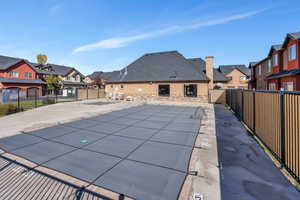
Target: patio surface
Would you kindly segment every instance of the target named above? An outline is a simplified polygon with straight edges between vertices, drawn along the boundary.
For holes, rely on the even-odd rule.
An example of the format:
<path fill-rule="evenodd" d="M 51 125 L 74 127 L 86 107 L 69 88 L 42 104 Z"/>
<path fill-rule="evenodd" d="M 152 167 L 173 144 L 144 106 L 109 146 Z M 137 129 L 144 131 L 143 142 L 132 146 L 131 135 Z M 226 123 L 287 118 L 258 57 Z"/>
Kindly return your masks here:
<path fill-rule="evenodd" d="M 253 138 L 247 135 L 247 131 L 243 126 L 231 112 L 223 106 L 219 105 L 215 105 L 216 121 L 216 127 L 218 147 L 220 170 L 221 196 L 223 200 L 264 200 L 268 199 L 273 200 L 293 200 L 300 199 L 300 193 L 296 189 L 284 176 L 264 151 Z"/>
<path fill-rule="evenodd" d="M 189 164 L 194 145 L 200 126 L 200 119 L 203 115 L 200 107 L 160 105 L 142 105 L 112 112 L 33 131 L 27 131 L 21 134 L 0 139 L 0 148 L 6 152 L 28 160 L 36 164 L 35 168 L 40 166 L 63 173 L 88 183 L 132 198 L 145 200 L 156 199 L 163 199 L 170 200 L 178 198 L 183 184 L 189 172 Z"/>

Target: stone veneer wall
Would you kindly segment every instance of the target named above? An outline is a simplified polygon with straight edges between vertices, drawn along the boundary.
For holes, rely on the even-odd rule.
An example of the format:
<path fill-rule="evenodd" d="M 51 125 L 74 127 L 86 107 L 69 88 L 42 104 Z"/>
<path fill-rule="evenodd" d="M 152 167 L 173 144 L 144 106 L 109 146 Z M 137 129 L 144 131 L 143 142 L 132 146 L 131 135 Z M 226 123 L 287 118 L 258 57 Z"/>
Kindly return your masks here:
<path fill-rule="evenodd" d="M 204 82 L 199 83 L 199 82 L 195 83 L 189 82 L 175 82 L 169 83 L 171 82 L 152 83 L 131 83 L 117 84 L 113 84 L 107 83 L 105 90 L 107 95 L 111 93 L 115 94 L 120 93 L 125 95 L 123 96 L 131 96 L 139 99 L 150 100 L 164 100 L 171 101 L 169 100 L 178 101 L 187 101 L 208 102 L 208 83 Z M 184 97 L 184 84 L 197 84 L 197 92 L 198 96 L 193 98 L 194 97 Z M 158 96 L 158 85 L 169 84 L 170 86 L 170 97 L 164 97 Z"/>

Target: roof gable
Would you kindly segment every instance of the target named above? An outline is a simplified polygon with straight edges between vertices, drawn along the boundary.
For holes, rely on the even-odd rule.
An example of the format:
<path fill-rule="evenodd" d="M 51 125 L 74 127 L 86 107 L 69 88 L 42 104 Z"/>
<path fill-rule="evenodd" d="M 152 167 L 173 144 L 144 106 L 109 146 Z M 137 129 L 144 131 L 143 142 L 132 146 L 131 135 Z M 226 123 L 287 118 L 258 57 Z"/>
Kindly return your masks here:
<path fill-rule="evenodd" d="M 191 62 L 176 51 L 169 51 L 167 52 L 161 52 L 145 54 L 129 65 L 121 70 L 116 72 L 113 76 L 108 79 L 109 82 L 137 82 L 160 81 L 184 81 L 188 80 L 195 81 L 207 81 L 208 79 L 204 73 L 199 70 L 196 64 Z"/>
<path fill-rule="evenodd" d="M 234 70 L 239 70 L 239 71 L 247 76 L 250 76 L 251 73 L 249 68 L 248 68 L 244 65 L 220 65 L 219 67 L 219 71 L 225 75 L 225 76 L 232 72 Z"/>
<path fill-rule="evenodd" d="M 280 44 L 278 45 L 272 45 L 269 52 L 268 56 L 271 56 L 273 51 L 278 51 L 282 50 L 282 45 Z"/>
<path fill-rule="evenodd" d="M 300 32 L 295 32 L 293 33 L 289 33 L 287 34 L 283 43 L 282 47 L 286 47 L 286 45 L 290 39 L 293 40 L 300 40 Z"/>

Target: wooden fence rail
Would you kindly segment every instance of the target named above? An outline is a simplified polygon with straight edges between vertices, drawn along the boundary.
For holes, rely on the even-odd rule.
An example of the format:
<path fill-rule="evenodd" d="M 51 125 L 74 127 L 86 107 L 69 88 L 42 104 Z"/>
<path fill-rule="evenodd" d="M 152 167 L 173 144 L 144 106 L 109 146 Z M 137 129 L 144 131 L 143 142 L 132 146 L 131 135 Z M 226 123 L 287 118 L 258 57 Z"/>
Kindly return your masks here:
<path fill-rule="evenodd" d="M 273 91 L 257 91 L 234 89 L 226 90 L 226 103 L 235 113 L 239 119 L 243 121 L 254 134 L 262 141 L 289 172 L 293 175 L 296 180 L 300 183 L 300 93 L 295 92 Z"/>

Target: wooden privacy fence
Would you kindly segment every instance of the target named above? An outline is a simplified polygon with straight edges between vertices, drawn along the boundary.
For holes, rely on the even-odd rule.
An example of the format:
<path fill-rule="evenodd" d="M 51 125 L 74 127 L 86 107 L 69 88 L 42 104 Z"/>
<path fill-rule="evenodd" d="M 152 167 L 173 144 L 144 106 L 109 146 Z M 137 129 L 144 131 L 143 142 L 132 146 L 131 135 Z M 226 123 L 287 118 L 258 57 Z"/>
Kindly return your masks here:
<path fill-rule="evenodd" d="M 86 99 L 92 99 L 101 98 L 105 97 L 105 91 L 102 89 L 96 89 L 92 88 L 94 89 L 86 88 L 78 88 L 77 91 L 77 99 L 81 100 Z"/>
<path fill-rule="evenodd" d="M 226 104 L 234 111 L 238 118 L 246 124 L 252 131 L 269 149 L 273 154 L 294 177 L 300 183 L 300 92 L 272 91 L 257 91 L 233 89 L 228 89 L 226 92 Z"/>

